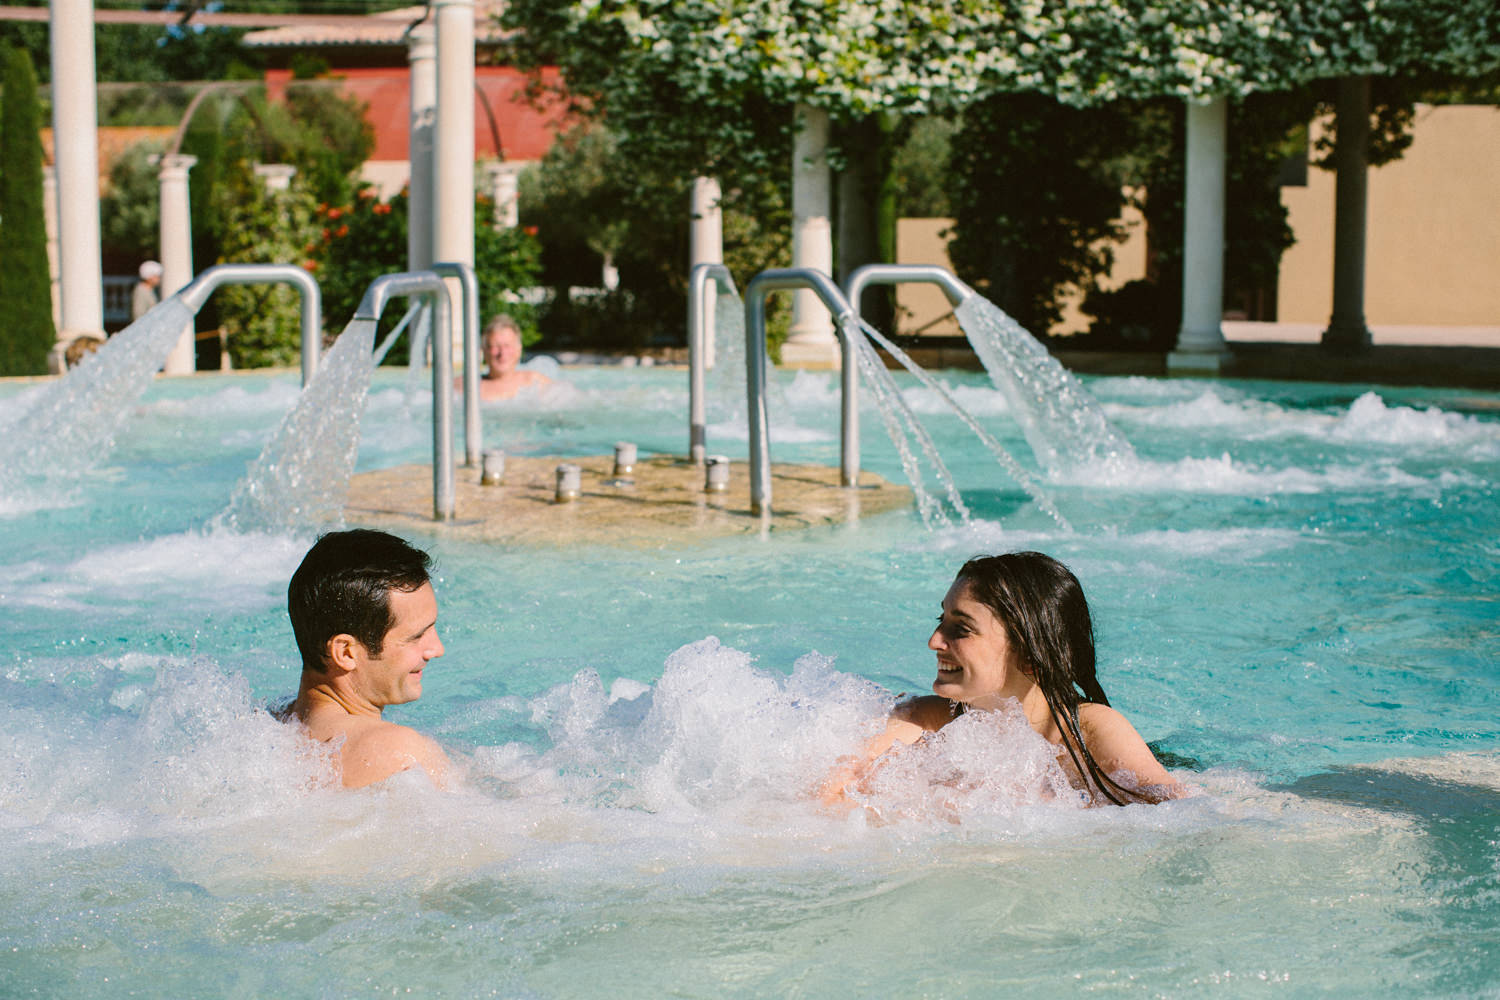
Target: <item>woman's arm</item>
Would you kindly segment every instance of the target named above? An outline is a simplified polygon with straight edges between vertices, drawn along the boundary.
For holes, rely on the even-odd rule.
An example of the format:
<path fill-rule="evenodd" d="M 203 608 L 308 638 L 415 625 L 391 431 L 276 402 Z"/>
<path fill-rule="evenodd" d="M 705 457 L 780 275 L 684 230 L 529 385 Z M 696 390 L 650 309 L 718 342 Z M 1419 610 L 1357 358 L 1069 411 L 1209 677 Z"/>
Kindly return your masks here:
<path fill-rule="evenodd" d="M 898 704 L 889 719 L 885 730 L 866 745 L 861 754 L 842 758 L 819 788 L 819 800 L 826 806 L 853 806 L 846 789 L 871 775 L 887 752 L 898 743 L 905 745 L 914 744 L 928 732 L 934 731 L 952 719 L 945 700 L 928 696 Z M 928 703 L 941 703 L 940 713 Z"/>
<path fill-rule="evenodd" d="M 1113 708 L 1093 703 L 1079 705 L 1079 722 L 1089 752 L 1105 774 L 1112 776 L 1121 771 L 1128 771 L 1133 778 L 1135 788 L 1153 787 L 1167 798 L 1179 798 L 1187 794 L 1187 790 L 1161 765 L 1144 740 L 1125 717 Z"/>

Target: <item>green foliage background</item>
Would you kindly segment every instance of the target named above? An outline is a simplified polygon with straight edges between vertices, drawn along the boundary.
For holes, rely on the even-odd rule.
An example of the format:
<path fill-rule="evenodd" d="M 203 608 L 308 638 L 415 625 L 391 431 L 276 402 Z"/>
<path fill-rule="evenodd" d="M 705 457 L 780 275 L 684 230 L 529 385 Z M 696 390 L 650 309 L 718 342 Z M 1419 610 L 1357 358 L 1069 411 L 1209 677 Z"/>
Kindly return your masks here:
<path fill-rule="evenodd" d="M 36 79 L 28 53 L 0 46 L 0 58 L 3 62 L 3 93 L 0 97 L 0 302 L 5 303 L 5 320 L 0 325 L 0 375 L 46 374 L 47 357 L 57 338 L 53 321 L 50 276 L 46 248 L 39 104 Z"/>
<path fill-rule="evenodd" d="M 614 130 L 589 121 L 560 138 L 538 167 L 528 170 L 521 178 L 522 224 L 535 229 L 542 248 L 542 280 L 553 293 L 539 320 L 543 345 L 553 349 L 574 348 L 637 351 L 652 345 L 684 343 L 691 181 L 671 148 L 652 158 L 637 158 Z M 789 257 L 789 153 L 781 169 L 760 173 L 738 172 L 739 186 L 721 184 L 725 264 L 741 283 L 768 267 L 785 265 Z M 620 276 L 620 288 L 613 293 L 575 300 L 567 293 L 570 286 L 598 288 L 605 253 L 611 254 Z"/>

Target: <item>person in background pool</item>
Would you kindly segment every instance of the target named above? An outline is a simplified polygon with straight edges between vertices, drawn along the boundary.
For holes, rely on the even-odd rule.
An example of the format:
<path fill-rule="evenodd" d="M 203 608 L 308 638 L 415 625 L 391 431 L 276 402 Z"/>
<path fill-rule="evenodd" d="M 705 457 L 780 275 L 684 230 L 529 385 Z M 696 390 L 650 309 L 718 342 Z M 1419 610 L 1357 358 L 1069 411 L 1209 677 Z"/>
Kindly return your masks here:
<path fill-rule="evenodd" d="M 845 791 L 873 773 L 895 746 L 914 744 L 967 711 L 994 709 L 1006 699 L 1017 699 L 1032 729 L 1056 747 L 1058 760 L 1073 785 L 1087 792 L 1094 804 L 1158 802 L 1186 794 L 1125 717 L 1111 706 L 1095 675 L 1095 649 L 1089 609 L 1079 581 L 1063 564 L 1039 552 L 1025 552 L 975 558 L 964 564 L 942 602 L 942 613 L 928 644 L 938 657 L 933 693 L 898 704 L 885 731 L 868 746 L 863 757 L 838 769 L 822 787 L 823 802 L 831 805 L 850 802 Z"/>
<path fill-rule="evenodd" d="M 422 675 L 428 663 L 445 652 L 436 630 L 437 603 L 429 574 L 430 556 L 398 537 L 376 530 L 358 529 L 325 534 L 309 549 L 288 587 L 288 611 L 303 663 L 298 695 L 278 716 L 286 721 L 296 718 L 316 742 L 338 741 L 343 786 L 355 789 L 419 766 L 441 787 L 450 768 L 445 754 L 435 742 L 412 729 L 382 719 L 383 708 L 417 700 L 422 694 Z"/>
<path fill-rule="evenodd" d="M 481 344 L 486 370 L 480 382 L 480 399 L 487 401 L 512 398 L 524 388 L 546 386 L 552 381 L 544 373 L 518 368 L 522 353 L 522 342 L 519 327 L 515 320 L 507 314 L 500 314 L 493 317 L 484 329 Z"/>
<path fill-rule="evenodd" d="M 138 268 L 139 281 L 133 286 L 131 309 L 132 322 L 141 318 L 159 303 L 161 294 L 160 283 L 164 272 L 163 265 L 155 260 L 146 260 Z"/>

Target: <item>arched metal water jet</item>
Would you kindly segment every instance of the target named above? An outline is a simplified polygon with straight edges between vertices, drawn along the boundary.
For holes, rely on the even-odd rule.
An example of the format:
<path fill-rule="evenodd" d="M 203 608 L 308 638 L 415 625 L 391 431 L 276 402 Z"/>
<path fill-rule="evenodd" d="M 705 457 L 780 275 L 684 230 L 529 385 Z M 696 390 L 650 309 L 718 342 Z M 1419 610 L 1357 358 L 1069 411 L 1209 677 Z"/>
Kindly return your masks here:
<path fill-rule="evenodd" d="M 695 266 L 690 273 L 688 304 L 688 336 L 690 379 L 690 460 L 696 464 L 703 464 L 706 454 L 706 418 L 705 383 L 708 312 L 708 285 L 711 280 L 719 291 L 734 296 L 738 295 L 732 276 L 725 264 L 703 263 Z"/>
<path fill-rule="evenodd" d="M 376 322 L 392 297 L 422 295 L 431 296 L 433 312 L 433 488 L 434 520 L 451 521 L 455 515 L 452 397 L 452 339 L 446 333 L 450 328 L 450 303 L 445 279 L 433 271 L 388 273 L 371 283 L 355 312 L 354 319 Z"/>
<path fill-rule="evenodd" d="M 840 342 L 842 366 L 841 459 L 841 486 L 857 486 L 859 467 L 857 389 L 858 375 L 853 338 L 860 335 L 853 310 L 835 283 L 823 272 L 809 268 L 766 270 L 750 281 L 745 295 L 747 388 L 751 468 L 750 505 L 752 515 L 769 514 L 771 498 L 771 468 L 768 437 L 768 418 L 765 401 L 766 369 L 765 296 L 772 291 L 806 289 L 815 293 L 835 317 L 835 328 Z"/>
<path fill-rule="evenodd" d="M 320 357 L 322 330 L 322 311 L 321 292 L 316 280 L 304 269 L 296 265 L 240 263 L 217 265 L 200 272 L 177 296 L 196 316 L 213 292 L 222 285 L 235 284 L 289 283 L 301 293 L 301 351 L 302 384 L 305 388 L 313 377 Z"/>

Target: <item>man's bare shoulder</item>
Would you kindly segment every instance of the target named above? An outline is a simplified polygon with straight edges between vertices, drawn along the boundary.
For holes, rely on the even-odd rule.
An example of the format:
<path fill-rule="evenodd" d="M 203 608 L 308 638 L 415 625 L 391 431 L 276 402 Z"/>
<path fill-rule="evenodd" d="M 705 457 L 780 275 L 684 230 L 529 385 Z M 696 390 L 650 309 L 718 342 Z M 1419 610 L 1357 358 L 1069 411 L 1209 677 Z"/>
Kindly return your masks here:
<path fill-rule="evenodd" d="M 385 779 L 397 773 L 419 766 L 439 785 L 444 785 L 448 770 L 448 759 L 436 742 L 411 728 L 383 720 L 347 727 L 345 743 L 341 750 L 344 786 L 351 788 L 362 787 Z"/>

